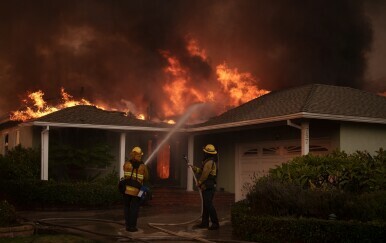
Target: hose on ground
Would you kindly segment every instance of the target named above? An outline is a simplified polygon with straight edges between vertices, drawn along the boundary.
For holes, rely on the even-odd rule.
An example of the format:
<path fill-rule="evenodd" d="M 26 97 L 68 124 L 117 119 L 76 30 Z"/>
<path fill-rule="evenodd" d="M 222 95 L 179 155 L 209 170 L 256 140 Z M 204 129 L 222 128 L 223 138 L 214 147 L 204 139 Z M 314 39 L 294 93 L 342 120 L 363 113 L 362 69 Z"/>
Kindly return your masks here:
<path fill-rule="evenodd" d="M 211 241 L 204 239 L 200 237 L 190 236 L 180 234 L 173 231 L 168 230 L 160 227 L 161 226 L 173 226 L 184 225 L 192 223 L 200 219 L 203 212 L 203 202 L 202 193 L 200 189 L 198 191 L 200 196 L 201 202 L 201 213 L 199 217 L 195 219 L 186 222 L 176 223 L 148 223 L 149 226 L 156 229 L 172 235 L 178 236 L 183 238 L 196 240 L 202 242 L 209 243 L 213 243 L 213 241 Z M 197 186 L 198 183 L 197 178 L 192 168 L 192 166 L 190 166 L 188 167 L 192 170 L 194 180 Z M 188 161 L 188 160 L 186 157 L 184 158 L 189 166 Z"/>

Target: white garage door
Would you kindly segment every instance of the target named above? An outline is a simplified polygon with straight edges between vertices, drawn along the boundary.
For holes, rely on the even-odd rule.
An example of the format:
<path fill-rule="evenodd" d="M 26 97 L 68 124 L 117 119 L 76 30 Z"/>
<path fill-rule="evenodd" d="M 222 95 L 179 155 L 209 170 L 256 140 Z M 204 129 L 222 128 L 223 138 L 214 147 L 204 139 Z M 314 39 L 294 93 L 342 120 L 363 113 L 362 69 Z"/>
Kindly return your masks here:
<path fill-rule="evenodd" d="M 249 187 L 255 178 L 268 174 L 270 168 L 275 168 L 276 166 L 288 161 L 297 156 L 301 155 L 300 140 L 287 140 L 285 141 L 278 141 L 266 142 L 251 144 L 239 144 L 236 149 L 238 158 L 236 158 L 235 183 L 235 197 L 236 201 L 244 199 Z M 324 154 L 328 153 L 329 145 L 327 140 L 315 140 L 311 146 L 310 144 L 310 153 L 317 154 Z"/>

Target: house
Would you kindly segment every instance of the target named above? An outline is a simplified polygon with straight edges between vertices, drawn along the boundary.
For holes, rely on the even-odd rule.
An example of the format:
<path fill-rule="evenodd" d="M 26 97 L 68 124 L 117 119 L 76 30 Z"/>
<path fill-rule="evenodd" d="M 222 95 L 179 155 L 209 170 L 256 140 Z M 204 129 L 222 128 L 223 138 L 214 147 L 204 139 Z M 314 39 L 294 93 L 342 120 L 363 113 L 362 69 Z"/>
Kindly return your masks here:
<path fill-rule="evenodd" d="M 202 156 L 202 147 L 209 143 L 214 144 L 219 152 L 219 166 L 218 189 L 235 193 L 235 201 L 244 198 L 243 186 L 254 177 L 266 174 L 268 170 L 297 156 L 310 153 L 323 155 L 337 149 L 351 153 L 357 150 L 366 150 L 371 153 L 386 147 L 386 97 L 353 88 L 316 84 L 311 84 L 273 92 L 250 101 L 240 106 L 230 110 L 203 123 L 179 128 L 158 154 L 154 160 L 149 163 L 152 168 L 154 179 L 161 183 L 166 181 L 170 185 L 185 188 L 189 191 L 193 190 L 192 173 L 188 170 L 182 158 L 184 154 L 188 155 L 190 161 L 198 161 Z M 78 106 L 64 109 L 40 118 L 13 126 L 1 125 L 1 142 L 0 147 L 2 152 L 18 143 L 28 146 L 42 146 L 42 179 L 48 179 L 47 168 L 49 164 L 47 145 L 69 137 L 68 142 L 79 141 L 92 134 L 112 145 L 112 151 L 116 158 L 115 167 L 119 169 L 124 161 L 126 152 L 133 146 L 138 145 L 144 148 L 146 155 L 151 153 L 173 127 L 167 124 L 138 120 L 118 112 L 105 111 L 89 106 Z"/>

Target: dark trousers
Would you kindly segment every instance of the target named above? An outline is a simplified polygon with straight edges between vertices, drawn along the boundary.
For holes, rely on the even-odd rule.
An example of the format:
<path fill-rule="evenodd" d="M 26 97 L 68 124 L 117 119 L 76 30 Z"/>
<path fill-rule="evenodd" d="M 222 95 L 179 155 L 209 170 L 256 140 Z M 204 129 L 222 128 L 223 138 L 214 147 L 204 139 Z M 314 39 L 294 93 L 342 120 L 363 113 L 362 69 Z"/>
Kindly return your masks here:
<path fill-rule="evenodd" d="M 124 194 L 124 213 L 126 228 L 135 227 L 137 226 L 137 221 L 140 204 L 140 198 L 136 196 L 132 196 L 130 195 Z"/>
<path fill-rule="evenodd" d="M 210 188 L 212 189 L 207 189 L 203 191 L 202 190 L 203 204 L 202 222 L 202 226 L 203 225 L 209 226 L 209 217 L 213 225 L 218 225 L 219 223 L 216 210 L 215 209 L 213 205 L 213 200 L 215 192 L 215 188 Z"/>

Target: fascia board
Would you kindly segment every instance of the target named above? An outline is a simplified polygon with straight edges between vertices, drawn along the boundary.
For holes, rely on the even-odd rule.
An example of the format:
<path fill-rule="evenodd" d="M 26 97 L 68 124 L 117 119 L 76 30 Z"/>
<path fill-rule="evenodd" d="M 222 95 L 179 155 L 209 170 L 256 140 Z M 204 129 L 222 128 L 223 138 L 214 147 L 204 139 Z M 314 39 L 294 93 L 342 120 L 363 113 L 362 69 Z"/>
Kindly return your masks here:
<path fill-rule="evenodd" d="M 191 128 L 180 128 L 175 132 L 193 132 L 208 131 L 212 130 L 246 126 L 280 121 L 292 119 L 320 119 L 341 121 L 358 122 L 371 123 L 382 124 L 386 124 L 386 119 L 378 118 L 361 117 L 337 115 L 325 114 L 303 112 L 288 115 L 264 118 L 228 123 L 218 124 L 214 125 L 197 127 Z M 44 122 L 31 122 L 27 123 L 18 124 L 21 126 L 33 126 L 31 125 L 40 126 L 67 127 L 89 128 L 100 129 L 118 130 L 135 131 L 154 131 L 167 132 L 171 131 L 174 127 L 168 128 L 147 127 L 131 126 L 122 126 L 106 125 L 84 124 L 56 123 Z"/>
<path fill-rule="evenodd" d="M 280 121 L 284 120 L 293 119 L 303 118 L 301 113 L 297 113 L 295 114 L 286 115 L 282 116 L 272 117 L 257 119 L 243 121 L 228 123 L 214 125 L 201 127 L 189 128 L 186 129 L 187 132 L 194 132 L 210 130 L 221 129 L 228 128 L 237 127 L 267 123 Z"/>
<path fill-rule="evenodd" d="M 56 127 L 85 128 L 101 129 L 110 130 L 115 130 L 136 131 L 155 131 L 164 132 L 168 132 L 173 128 L 165 128 L 149 127 L 129 126 L 106 125 L 86 124 L 61 123 L 41 122 L 33 122 L 25 123 L 21 126 L 49 126 Z"/>
<path fill-rule="evenodd" d="M 212 130 L 229 128 L 246 126 L 251 125 L 281 121 L 293 119 L 320 119 L 341 121 L 360 122 L 367 123 L 386 124 L 386 119 L 378 118 L 361 117 L 351 116 L 336 115 L 313 113 L 301 112 L 299 113 L 291 114 L 289 115 L 272 117 L 259 119 L 250 120 L 237 122 L 220 124 L 209 126 L 198 127 L 192 128 L 187 128 L 185 132 L 196 132 Z"/>
<path fill-rule="evenodd" d="M 382 118 L 377 118 L 363 117 L 353 116 L 335 115 L 327 114 L 311 113 L 303 112 L 303 116 L 302 118 L 322 119 L 329 120 L 345 121 L 356 122 L 371 123 L 382 124 L 386 124 L 386 119 Z"/>

